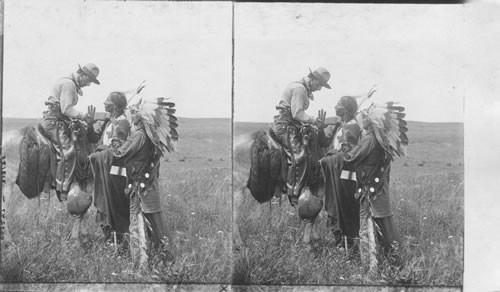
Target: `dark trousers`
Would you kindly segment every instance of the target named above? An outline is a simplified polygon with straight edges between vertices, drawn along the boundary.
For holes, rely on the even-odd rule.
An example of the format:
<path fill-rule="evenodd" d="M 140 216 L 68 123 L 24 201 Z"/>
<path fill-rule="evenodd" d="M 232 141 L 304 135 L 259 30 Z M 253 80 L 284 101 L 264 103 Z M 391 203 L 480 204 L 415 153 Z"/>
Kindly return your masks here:
<path fill-rule="evenodd" d="M 172 247 L 173 243 L 171 234 L 166 223 L 166 219 L 163 212 L 157 212 L 155 213 L 144 213 L 145 218 L 151 225 L 151 231 L 148 227 L 148 234 L 152 241 L 153 247 L 154 249 L 158 249 L 164 246 L 167 247 Z"/>

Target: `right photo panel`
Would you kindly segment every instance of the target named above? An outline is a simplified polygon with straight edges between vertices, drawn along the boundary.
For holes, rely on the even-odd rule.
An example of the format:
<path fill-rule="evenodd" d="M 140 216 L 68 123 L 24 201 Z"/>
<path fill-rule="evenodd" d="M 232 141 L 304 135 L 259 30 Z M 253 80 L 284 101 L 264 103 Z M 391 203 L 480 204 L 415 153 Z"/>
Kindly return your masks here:
<path fill-rule="evenodd" d="M 233 262 L 232 281 L 234 285 L 329 285 L 350 286 L 363 285 L 437 287 L 452 291 L 463 286 L 464 250 L 464 71 L 466 67 L 468 45 L 462 34 L 465 29 L 463 5 L 441 5 L 234 3 L 233 181 Z"/>

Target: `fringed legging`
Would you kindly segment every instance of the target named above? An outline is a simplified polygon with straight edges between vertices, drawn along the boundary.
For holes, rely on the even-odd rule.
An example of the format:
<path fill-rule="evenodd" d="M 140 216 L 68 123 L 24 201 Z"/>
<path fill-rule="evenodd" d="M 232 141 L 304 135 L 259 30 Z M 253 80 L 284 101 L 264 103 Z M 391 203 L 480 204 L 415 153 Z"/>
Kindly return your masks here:
<path fill-rule="evenodd" d="M 360 253 L 363 266 L 372 273 L 376 272 L 378 265 L 377 253 L 380 247 L 382 251 L 386 256 L 389 252 L 394 251 L 401 245 L 402 241 L 401 236 L 395 224 L 392 216 L 380 218 L 373 218 L 369 201 L 365 198 L 363 198 L 360 203 Z"/>

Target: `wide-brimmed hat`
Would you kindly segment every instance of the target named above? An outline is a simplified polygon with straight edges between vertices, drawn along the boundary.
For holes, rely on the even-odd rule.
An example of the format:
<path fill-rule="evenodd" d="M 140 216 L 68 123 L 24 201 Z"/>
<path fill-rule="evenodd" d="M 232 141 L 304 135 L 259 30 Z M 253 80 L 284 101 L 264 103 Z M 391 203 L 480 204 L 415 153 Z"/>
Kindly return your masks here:
<path fill-rule="evenodd" d="M 92 63 L 89 63 L 83 66 L 78 65 L 80 70 L 90 77 L 91 81 L 97 84 L 101 84 L 100 83 L 97 79 L 98 74 L 99 76 L 99 69 L 96 65 Z"/>
<path fill-rule="evenodd" d="M 331 89 L 330 84 L 329 86 L 328 82 L 330 78 L 330 74 L 328 70 L 322 67 L 318 67 L 317 69 L 313 71 L 309 68 L 310 74 L 320 81 L 321 85 L 326 88 Z"/>

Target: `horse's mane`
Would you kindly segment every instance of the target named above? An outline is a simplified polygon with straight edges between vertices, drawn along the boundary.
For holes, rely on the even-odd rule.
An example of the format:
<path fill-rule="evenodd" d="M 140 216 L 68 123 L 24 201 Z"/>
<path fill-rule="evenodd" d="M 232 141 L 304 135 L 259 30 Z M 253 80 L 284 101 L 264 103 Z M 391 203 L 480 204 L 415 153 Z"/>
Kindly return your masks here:
<path fill-rule="evenodd" d="M 247 184 L 247 186 L 250 190 L 253 197 L 260 203 L 266 202 L 270 200 L 274 193 L 275 187 L 280 178 L 281 164 L 281 150 L 270 146 L 266 132 L 262 130 L 255 132 L 252 136 L 252 143 L 250 149 L 250 158 L 251 162 L 249 178 Z"/>
<path fill-rule="evenodd" d="M 244 134 L 236 136 L 235 135 L 233 142 L 233 160 L 236 164 L 249 165 L 250 163 L 249 150 L 254 140 L 253 134 Z"/>
<path fill-rule="evenodd" d="M 75 179 L 79 184 L 82 189 L 85 189 L 87 184 L 93 179 L 93 176 L 90 161 L 88 157 L 94 150 L 95 146 L 89 142 L 88 135 L 87 127 L 82 124 L 78 124 L 79 130 L 77 133 L 77 142 L 75 143 L 76 151 Z"/>

